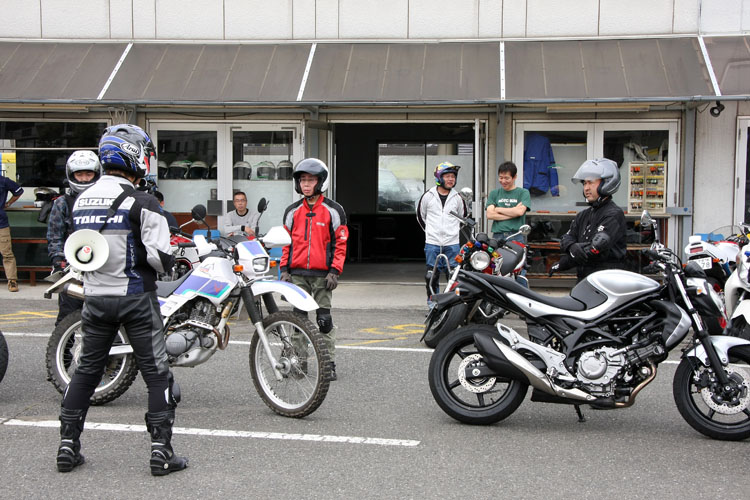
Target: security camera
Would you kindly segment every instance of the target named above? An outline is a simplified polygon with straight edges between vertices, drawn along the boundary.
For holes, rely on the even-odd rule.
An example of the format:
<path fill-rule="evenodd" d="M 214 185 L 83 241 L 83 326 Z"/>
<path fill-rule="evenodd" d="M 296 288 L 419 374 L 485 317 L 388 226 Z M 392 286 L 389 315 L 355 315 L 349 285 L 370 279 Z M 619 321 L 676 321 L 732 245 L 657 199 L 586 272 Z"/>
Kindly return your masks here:
<path fill-rule="evenodd" d="M 725 107 L 720 101 L 716 101 L 716 105 L 715 106 L 710 108 L 709 113 L 714 117 L 718 117 L 725 108 Z"/>

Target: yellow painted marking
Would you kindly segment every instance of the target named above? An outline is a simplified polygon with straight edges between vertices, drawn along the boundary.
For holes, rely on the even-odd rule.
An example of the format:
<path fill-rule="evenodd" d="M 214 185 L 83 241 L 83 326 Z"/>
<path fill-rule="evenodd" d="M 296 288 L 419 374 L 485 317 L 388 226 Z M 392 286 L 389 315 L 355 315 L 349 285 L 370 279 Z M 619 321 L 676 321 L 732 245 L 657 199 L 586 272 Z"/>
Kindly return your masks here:
<path fill-rule="evenodd" d="M 361 332 L 368 333 L 375 335 L 409 335 L 422 334 L 424 331 L 424 324 L 402 324 L 400 325 L 395 325 L 379 328 L 367 328 L 360 330 Z"/>

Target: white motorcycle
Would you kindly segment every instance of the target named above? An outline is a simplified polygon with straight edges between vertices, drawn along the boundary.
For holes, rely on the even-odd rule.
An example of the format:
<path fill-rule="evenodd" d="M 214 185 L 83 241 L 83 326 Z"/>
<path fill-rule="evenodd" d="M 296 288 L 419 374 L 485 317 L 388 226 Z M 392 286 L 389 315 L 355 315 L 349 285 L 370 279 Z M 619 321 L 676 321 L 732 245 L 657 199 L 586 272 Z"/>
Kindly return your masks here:
<path fill-rule="evenodd" d="M 746 244 L 738 254 L 736 260 L 736 267 L 725 284 L 724 297 L 727 316 L 730 318 L 726 333 L 728 335 L 750 340 L 750 299 L 750 251 L 750 244 Z"/>
<path fill-rule="evenodd" d="M 276 280 L 269 275 L 271 264 L 266 248 L 285 246 L 290 243 L 290 236 L 283 227 L 276 226 L 260 239 L 237 241 L 225 237 L 211 244 L 201 235 L 196 236 L 194 243 L 203 261 L 177 281 L 157 282 L 157 293 L 164 322 L 165 343 L 170 367 L 193 367 L 208 361 L 217 350 L 227 349 L 230 333 L 228 320 L 243 302 L 255 330 L 250 347 L 249 359 L 251 374 L 256 389 L 265 403 L 276 413 L 290 417 L 303 417 L 315 411 L 322 403 L 328 391 L 331 365 L 326 344 L 317 327 L 307 318 L 291 311 L 279 311 L 273 294 L 279 294 L 294 307 L 307 312 L 316 310 L 319 306 L 310 295 L 293 284 Z M 55 329 L 48 343 L 46 361 L 49 378 L 61 393 L 71 380 L 80 356 L 83 336 L 80 311 L 64 319 Z M 118 398 L 131 385 L 137 374 L 136 360 L 125 331 L 121 329 L 112 347 L 103 379 L 92 397 L 92 404 L 103 404 Z M 83 298 L 82 273 L 74 268 L 44 293 L 48 299 L 54 293 L 64 293 Z M 205 206 L 199 205 L 193 209 L 193 218 L 202 222 L 206 214 Z"/>

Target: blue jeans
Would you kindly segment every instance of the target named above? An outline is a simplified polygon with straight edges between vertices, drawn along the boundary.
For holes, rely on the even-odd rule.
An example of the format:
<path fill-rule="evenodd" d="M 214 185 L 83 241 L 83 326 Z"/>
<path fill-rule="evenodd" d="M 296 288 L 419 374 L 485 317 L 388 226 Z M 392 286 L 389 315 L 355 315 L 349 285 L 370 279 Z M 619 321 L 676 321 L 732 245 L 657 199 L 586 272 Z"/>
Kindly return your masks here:
<path fill-rule="evenodd" d="M 460 244 L 442 246 L 430 244 L 425 244 L 424 248 L 426 260 L 426 264 L 429 269 L 432 269 L 435 263 L 437 256 L 441 253 L 447 256 L 451 267 L 456 267 L 455 258 L 458 254 L 460 250 Z M 446 265 L 445 260 L 441 258 L 438 263 L 438 271 L 444 271 L 449 272 L 449 268 Z"/>
<path fill-rule="evenodd" d="M 516 231 L 505 231 L 503 232 L 499 232 L 493 233 L 493 238 L 498 239 L 504 239 L 511 235 L 516 233 Z M 507 241 L 517 241 L 521 243 L 526 244 L 526 238 L 523 234 L 519 234 Z"/>

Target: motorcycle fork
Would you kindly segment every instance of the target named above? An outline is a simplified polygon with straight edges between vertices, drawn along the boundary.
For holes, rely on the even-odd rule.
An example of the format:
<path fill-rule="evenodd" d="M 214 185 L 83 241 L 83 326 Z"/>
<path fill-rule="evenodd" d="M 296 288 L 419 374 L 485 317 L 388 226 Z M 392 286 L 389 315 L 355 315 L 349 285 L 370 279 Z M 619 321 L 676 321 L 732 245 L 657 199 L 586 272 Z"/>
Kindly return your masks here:
<path fill-rule="evenodd" d="M 711 367 L 722 386 L 728 386 L 729 379 L 709 335 L 699 314 L 692 303 L 679 276 L 672 273 L 671 279 L 676 284 L 684 302 L 688 307 L 688 314 L 690 314 L 693 320 L 693 324 L 698 327 L 695 332 L 696 337 L 704 348 Z"/>
<path fill-rule="evenodd" d="M 263 325 L 261 312 L 256 304 L 255 297 L 249 285 L 241 288 L 241 295 L 250 319 L 253 324 L 260 339 L 267 357 L 269 358 L 270 363 L 273 368 L 276 379 L 280 381 L 283 377 L 279 369 L 283 367 L 274 356 L 271 350 Z"/>

